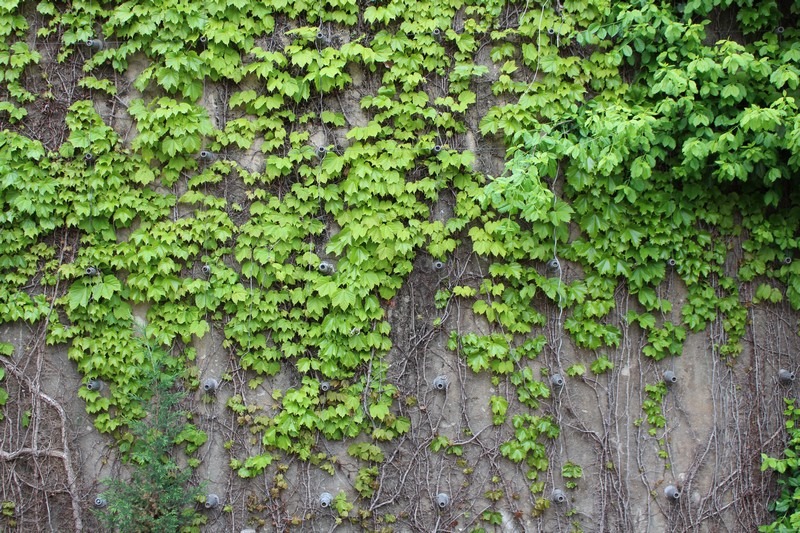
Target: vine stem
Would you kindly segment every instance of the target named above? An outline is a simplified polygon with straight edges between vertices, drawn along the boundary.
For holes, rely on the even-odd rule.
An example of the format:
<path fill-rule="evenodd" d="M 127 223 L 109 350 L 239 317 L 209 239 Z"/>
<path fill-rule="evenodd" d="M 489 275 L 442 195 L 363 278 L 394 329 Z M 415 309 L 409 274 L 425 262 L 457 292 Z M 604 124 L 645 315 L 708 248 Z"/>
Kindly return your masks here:
<path fill-rule="evenodd" d="M 61 424 L 61 439 L 62 451 L 40 450 L 36 448 L 21 448 L 13 452 L 0 451 L 0 460 L 7 461 L 13 460 L 24 455 L 29 455 L 35 457 L 46 456 L 61 459 L 63 463 L 67 478 L 67 491 L 70 495 L 74 525 L 77 532 L 83 531 L 80 500 L 79 496 L 76 492 L 77 484 L 77 477 L 73 468 L 67 433 L 67 418 L 64 410 L 60 403 L 47 394 L 36 388 L 29 378 L 23 374 L 11 360 L 4 356 L 0 356 L 0 361 L 19 381 L 23 382 L 40 399 L 52 407 L 58 414 Z"/>
<path fill-rule="evenodd" d="M 70 497 L 75 531 L 83 531 L 83 527 L 80 498 L 76 492 L 77 486 L 77 477 L 73 468 L 67 433 L 67 419 L 65 411 L 59 402 L 47 394 L 41 391 L 39 376 L 41 375 L 42 363 L 41 350 L 37 350 L 41 337 L 34 346 L 33 350 L 37 351 L 36 364 L 36 379 L 32 380 L 10 359 L 5 356 L 0 356 L 0 363 L 21 382 L 23 382 L 35 397 L 49 405 L 57 412 L 60 420 L 61 430 L 62 450 L 40 450 L 36 445 L 38 438 L 38 417 L 34 415 L 34 435 L 32 448 L 24 447 L 12 452 L 0 450 L 0 460 L 9 462 L 23 456 L 40 457 L 52 457 L 62 460 L 67 478 L 67 491 Z M 60 286 L 61 278 L 58 274 L 54 290 L 54 295 L 43 325 L 43 331 L 47 330 Z M 59 258 L 59 265 L 64 264 L 64 253 L 66 246 L 67 235 L 65 235 Z M 34 406 L 38 409 L 38 403 Z"/>

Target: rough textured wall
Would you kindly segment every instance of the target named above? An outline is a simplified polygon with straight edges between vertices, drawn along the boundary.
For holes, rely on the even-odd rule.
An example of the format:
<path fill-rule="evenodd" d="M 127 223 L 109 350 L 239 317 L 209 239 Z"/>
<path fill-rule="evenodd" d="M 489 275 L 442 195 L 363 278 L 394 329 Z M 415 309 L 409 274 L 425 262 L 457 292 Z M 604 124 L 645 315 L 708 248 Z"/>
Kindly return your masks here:
<path fill-rule="evenodd" d="M 770 475 L 760 472 L 761 454 L 783 449 L 783 400 L 796 386 L 778 381 L 779 369 L 796 369 L 797 315 L 786 302 L 752 305 L 755 284 L 719 282 L 736 278 L 747 234 L 719 230 L 694 213 L 682 227 L 697 230 L 698 242 L 648 234 L 632 248 L 659 247 L 644 258 L 659 273 L 649 280 L 653 301 L 628 285 L 627 266 L 606 270 L 576 246 L 597 234 L 585 212 L 562 218 L 560 204 L 586 202 L 565 163 L 538 175 L 527 157 L 541 148 L 531 137 L 555 114 L 617 89 L 606 77 L 631 83 L 637 71 L 585 36 L 615 17 L 603 3 L 462 5 L 415 2 L 360 5 L 350 2 L 256 8 L 246 3 L 195 5 L 66 6 L 29 2 L 8 9 L 30 26 L 8 34 L 42 56 L 22 69 L 21 84 L 34 97 L 18 99 L 27 116 L 2 115 L 3 139 L 17 135 L 39 142 L 48 153 L 28 158 L 55 178 L 60 223 L 36 235 L 26 247 L 44 242 L 46 252 L 3 263 L 4 273 L 21 263 L 30 274 L 7 284 L 8 292 L 31 297 L 13 321 L 14 297 L 3 295 L 2 341 L 14 346 L 2 359 L 8 396 L 1 425 L 2 501 L 14 503 L 1 522 L 7 530 L 98 531 L 94 501 L 108 477 L 127 478 L 131 468 L 120 460 L 129 398 L 144 393 L 135 387 L 143 337 L 176 355 L 191 424 L 208 437 L 193 454 L 175 453 L 222 503 L 208 510 L 198 501 L 203 531 L 615 531 L 749 531 L 770 519 L 766 508 L 775 491 Z M 722 357 L 719 348 L 733 341 L 726 308 L 717 307 L 703 326 L 682 327 L 700 286 L 743 305 L 741 354 Z M 683 332 L 653 357 L 654 329 L 674 326 Z M 518 193 L 535 214 L 518 212 L 495 199 Z M 2 145 L 7 176 L 20 172 L 11 140 Z M 697 276 L 692 261 L 718 265 Z M 608 336 L 596 344 L 591 332 L 598 323 Z M 215 395 L 202 390 L 206 379 L 219 380 Z M 100 379 L 102 390 L 85 392 L 90 379 Z M 356 443 L 372 443 L 369 453 L 351 451 Z M 672 484 L 681 495 L 673 502 L 664 491 Z M 714 26 L 719 38 L 742 37 Z M 630 197 L 612 202 L 632 211 Z M 100 48 L 83 44 L 86 39 L 103 39 Z M 9 237 L 16 220 L 3 219 Z M 322 492 L 338 500 L 322 506 Z M 19 207 L 9 191 L 4 205 Z"/>

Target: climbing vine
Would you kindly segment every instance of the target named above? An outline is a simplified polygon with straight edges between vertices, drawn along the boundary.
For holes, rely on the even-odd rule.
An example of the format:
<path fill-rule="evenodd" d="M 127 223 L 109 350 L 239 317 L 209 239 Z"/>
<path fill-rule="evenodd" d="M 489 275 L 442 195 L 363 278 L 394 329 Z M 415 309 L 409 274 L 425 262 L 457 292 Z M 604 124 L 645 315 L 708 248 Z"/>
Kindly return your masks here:
<path fill-rule="evenodd" d="M 331 477 L 342 468 L 336 442 L 356 464 L 352 490 L 330 499 L 337 523 L 349 520 L 366 528 L 429 530 L 449 519 L 475 529 L 544 516 L 557 485 L 579 492 L 590 468 L 555 452 L 564 446 L 571 391 L 582 386 L 609 405 L 631 349 L 642 381 L 636 424 L 666 461 L 672 427 L 669 383 L 652 380 L 683 354 L 692 335 L 714 332 L 707 355 L 732 366 L 745 350 L 754 306 L 783 304 L 800 311 L 799 206 L 794 177 L 800 169 L 800 125 L 796 101 L 800 76 L 797 3 L 693 1 L 683 4 L 589 0 L 527 4 L 499 1 L 208 1 L 126 2 L 116 6 L 80 0 L 67 5 L 41 0 L 28 6 L 12 0 L 0 5 L 0 118 L 0 225 L 0 323 L 46 324 L 46 344 L 64 348 L 86 385 L 78 391 L 96 428 L 114 439 L 123 455 L 137 446 L 131 428 L 148 414 L 140 399 L 148 387 L 142 335 L 168 354 L 160 364 L 199 394 L 211 342 L 226 362 L 205 402 L 220 406 L 246 437 L 227 440 L 228 468 L 239 477 L 271 479 L 270 500 L 247 503 L 247 520 L 299 525 L 310 510 L 285 511 L 285 473 L 301 460 Z M 426 411 L 434 402 L 408 384 L 409 374 L 428 371 L 415 355 L 435 348 L 454 361 L 451 368 L 491 384 L 482 404 L 496 438 L 492 450 L 465 414 L 459 434 L 444 434 Z M 416 498 L 383 488 L 407 442 L 412 456 L 431 453 L 468 477 L 476 474 L 466 461 L 491 456 L 480 504 L 429 490 L 430 524 L 408 505 Z M 31 127 L 60 88 L 45 65 L 75 64 L 79 74 L 63 103 L 63 142 L 40 141 Z M 394 317 L 421 278 L 431 309 L 409 317 L 420 337 L 404 338 Z M 199 467 L 211 424 L 175 436 Z M 520 466 L 528 499 L 520 505 L 520 489 L 497 473 Z M 618 475 L 619 466 L 601 450 L 602 475 Z M 473 401 L 443 380 L 446 400 Z M 600 448 L 608 448 L 608 435 L 580 427 Z M 714 21 L 731 15 L 736 29 L 725 35 Z M 500 147 L 497 166 L 477 142 Z M 254 401 L 252 391 L 263 389 L 270 402 Z M 618 528 L 631 519 L 621 510 Z"/>

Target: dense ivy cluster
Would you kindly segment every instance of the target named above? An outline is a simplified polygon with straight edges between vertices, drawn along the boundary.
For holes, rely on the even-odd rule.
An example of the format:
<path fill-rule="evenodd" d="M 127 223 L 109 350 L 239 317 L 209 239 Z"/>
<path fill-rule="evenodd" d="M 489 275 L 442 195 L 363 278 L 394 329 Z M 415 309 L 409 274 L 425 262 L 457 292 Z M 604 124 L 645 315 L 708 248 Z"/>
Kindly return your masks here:
<path fill-rule="evenodd" d="M 0 3 L 1 112 L 8 123 L 0 135 L 0 322 L 38 322 L 50 315 L 48 343 L 69 345 L 69 357 L 85 377 L 110 383 L 110 394 L 80 390 L 99 429 L 132 443 L 125 424 L 142 416 L 143 359 L 136 333 L 180 354 L 168 360 L 169 373 L 185 372 L 195 356 L 190 343 L 217 327 L 243 368 L 263 377 L 291 368 L 301 376 L 297 387 L 273 393 L 280 406 L 277 415 L 251 417 L 237 395 L 227 404 L 260 439 L 264 452 L 230 462 L 243 478 L 257 476 L 282 452 L 310 459 L 318 434 L 333 441 L 365 435 L 380 443 L 407 433 L 410 419 L 396 414 L 397 387 L 388 381 L 384 357 L 392 347 L 386 310 L 422 256 L 438 260 L 470 252 L 489 267 L 481 282 L 443 287 L 435 299 L 440 309 L 459 298 L 493 328 L 488 336 L 453 331 L 448 344 L 474 371 L 509 378 L 518 398 L 491 397 L 493 421 L 502 426 L 511 412 L 514 437 L 500 447 L 505 458 L 527 464 L 534 494 L 544 489 L 536 474 L 549 469 L 544 442 L 560 434 L 552 419 L 535 411 L 552 390 L 525 365 L 545 348 L 546 308 L 565 312 L 564 328 L 597 376 L 614 369 L 602 351 L 620 347 L 623 330 L 611 319 L 621 284 L 639 303 L 624 319 L 645 333 L 643 355 L 657 361 L 680 354 L 687 331 L 700 332 L 719 320 L 726 334 L 715 355 L 729 358 L 741 352 L 749 299 L 800 306 L 800 261 L 791 261 L 797 251 L 800 210 L 794 178 L 800 169 L 800 121 L 795 100 L 800 82 L 800 39 L 791 22 L 800 9 L 795 1 L 785 14 L 774 1 L 693 0 L 680 7 L 660 3 L 577 0 L 523 6 L 502 1 L 387 1 L 361 6 L 356 0 L 292 1 L 198 1 L 37 3 L 38 38 L 59 40 L 59 62 L 86 56 L 81 87 L 123 104 L 137 134 L 127 143 L 91 99 L 72 102 L 65 120 L 70 136 L 61 146 L 47 148 L 24 133 L 27 106 L 37 99 L 22 83 L 42 57 L 27 44 L 31 28 L 17 0 Z M 507 148 L 505 173 L 492 177 L 478 173 L 465 136 L 476 123 L 484 136 L 501 138 Z M 357 491 L 368 499 L 382 454 L 377 446 L 351 452 L 371 465 L 360 473 Z M 666 424 L 659 408 L 665 385 L 652 384 L 643 407 L 653 436 Z M 688 289 L 687 303 L 675 311 L 662 290 L 667 279 L 680 279 Z M 726 7 L 737 14 L 737 32 L 717 35 L 709 20 Z M 355 87 L 364 93 L 358 110 L 342 109 L 339 95 Z M 743 238 L 744 259 L 732 268 L 726 261 L 735 238 Z M 64 296 L 48 301 L 40 288 L 69 284 Z M 147 309 L 145 330 L 136 332 L 133 305 Z M 206 438 L 196 429 L 181 438 L 197 448 Z M 478 93 L 497 103 L 481 117 Z M 245 189 L 236 199 L 226 193 L 233 182 Z M 579 276 L 562 276 L 567 265 L 580 266 Z M 452 217 L 436 211 L 443 202 L 452 203 Z M 459 449 L 437 440 L 433 451 Z M 587 367 L 578 364 L 567 375 L 582 376 Z M 132 88 L 121 82 L 136 72 Z"/>

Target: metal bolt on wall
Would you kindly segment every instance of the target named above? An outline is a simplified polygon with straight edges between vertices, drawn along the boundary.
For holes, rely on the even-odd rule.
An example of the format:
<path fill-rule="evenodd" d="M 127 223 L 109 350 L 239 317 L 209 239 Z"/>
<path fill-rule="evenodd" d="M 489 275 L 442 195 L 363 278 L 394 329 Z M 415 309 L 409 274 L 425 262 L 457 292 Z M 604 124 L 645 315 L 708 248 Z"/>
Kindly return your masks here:
<path fill-rule="evenodd" d="M 331 494 L 327 492 L 324 492 L 319 495 L 318 501 L 319 499 L 319 505 L 323 508 L 327 508 L 331 506 L 332 500 L 333 499 Z"/>
<path fill-rule="evenodd" d="M 440 509 L 444 509 L 448 506 L 450 502 L 450 498 L 448 494 L 444 493 L 439 493 L 436 497 L 436 501 L 437 505 Z"/>
<path fill-rule="evenodd" d="M 217 494 L 209 493 L 206 497 L 204 505 L 205 509 L 213 509 L 219 506 L 220 500 Z"/>
<path fill-rule="evenodd" d="M 784 369 L 780 369 L 778 373 L 778 377 L 779 381 L 783 384 L 788 384 L 792 383 L 795 379 L 795 373 L 789 370 Z"/>
<path fill-rule="evenodd" d="M 219 384 L 217 380 L 212 378 L 206 378 L 203 383 L 203 389 L 205 393 L 210 394 L 214 394 L 217 390 Z"/>

